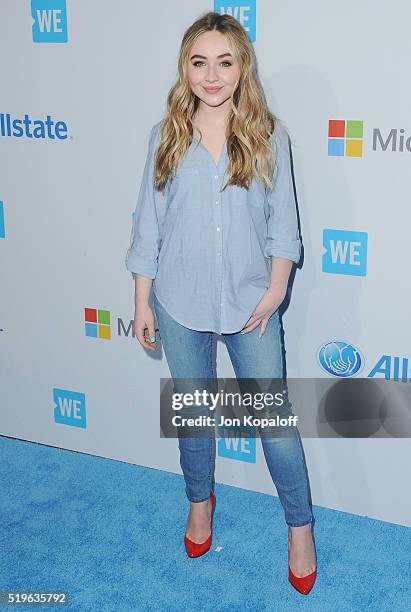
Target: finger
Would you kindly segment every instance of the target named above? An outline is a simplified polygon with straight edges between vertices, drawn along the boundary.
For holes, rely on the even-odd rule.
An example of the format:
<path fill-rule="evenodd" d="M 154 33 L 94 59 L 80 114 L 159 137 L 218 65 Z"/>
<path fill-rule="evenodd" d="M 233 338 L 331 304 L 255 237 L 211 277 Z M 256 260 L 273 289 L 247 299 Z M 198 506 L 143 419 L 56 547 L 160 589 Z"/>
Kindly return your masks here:
<path fill-rule="evenodd" d="M 254 314 L 252 314 L 245 324 L 243 329 L 247 328 L 255 323 L 259 319 L 258 315 Z"/>
<path fill-rule="evenodd" d="M 151 322 L 147 324 L 148 333 L 147 331 L 147 341 L 151 343 L 152 344 L 154 344 L 156 340 L 155 331 L 154 322 Z"/>
<path fill-rule="evenodd" d="M 256 321 L 250 325 L 248 325 L 240 332 L 243 333 L 247 333 L 251 331 L 256 328 L 259 324 L 261 320 L 258 320 Z"/>
<path fill-rule="evenodd" d="M 261 323 L 261 328 L 259 333 L 258 335 L 260 339 L 263 334 L 264 334 L 268 323 L 268 319 L 263 319 Z"/>
<path fill-rule="evenodd" d="M 141 344 L 144 348 L 146 344 L 145 339 L 145 327 L 141 327 L 137 329 L 136 329 L 135 333 L 138 340 L 140 344 Z"/>
<path fill-rule="evenodd" d="M 148 323 L 148 325 L 144 331 L 144 347 L 153 350 L 155 350 L 157 346 L 155 340 L 155 331 L 153 326 L 150 327 Z M 150 328 L 152 330 L 150 333 Z"/>
<path fill-rule="evenodd" d="M 146 334 L 147 327 L 144 324 L 142 327 L 138 329 L 136 335 L 140 344 L 141 344 L 143 348 L 146 348 L 150 350 L 155 350 L 156 346 L 154 345 L 153 347 L 152 343 L 148 342 Z"/>
<path fill-rule="evenodd" d="M 248 320 L 246 322 L 246 326 L 251 324 L 258 318 L 259 318 L 257 313 L 255 312 L 253 312 L 250 316 Z"/>

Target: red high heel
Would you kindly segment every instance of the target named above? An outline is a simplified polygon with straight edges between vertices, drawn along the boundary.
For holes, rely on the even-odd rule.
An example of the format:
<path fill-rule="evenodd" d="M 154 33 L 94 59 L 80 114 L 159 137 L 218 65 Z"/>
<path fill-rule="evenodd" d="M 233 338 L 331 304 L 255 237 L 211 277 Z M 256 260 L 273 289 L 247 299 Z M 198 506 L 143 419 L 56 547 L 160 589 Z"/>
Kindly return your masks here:
<path fill-rule="evenodd" d="M 196 543 L 189 539 L 185 533 L 184 540 L 185 546 L 188 556 L 192 558 L 200 556 L 206 553 L 210 549 L 212 541 L 212 526 L 214 506 L 215 500 L 215 496 L 213 491 L 211 491 L 210 496 L 211 505 L 210 528 L 210 534 L 204 542 L 200 543 Z"/>
<path fill-rule="evenodd" d="M 292 571 L 290 565 L 290 547 L 291 543 L 290 532 L 289 528 L 288 537 L 288 558 L 289 580 L 293 587 L 302 594 L 307 595 L 311 590 L 313 586 L 316 579 L 317 571 L 317 566 L 314 571 L 309 574 L 305 576 L 299 577 L 295 576 Z M 314 543 L 313 531 L 311 525 L 311 534 L 313 542 Z"/>

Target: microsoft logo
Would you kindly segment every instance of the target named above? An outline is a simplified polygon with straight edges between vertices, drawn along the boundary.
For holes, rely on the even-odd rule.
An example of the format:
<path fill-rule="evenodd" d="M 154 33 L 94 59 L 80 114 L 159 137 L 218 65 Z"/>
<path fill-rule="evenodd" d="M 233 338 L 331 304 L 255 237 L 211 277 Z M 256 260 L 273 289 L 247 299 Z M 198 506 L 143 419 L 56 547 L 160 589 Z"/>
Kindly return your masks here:
<path fill-rule="evenodd" d="M 330 119 L 328 125 L 328 156 L 339 156 L 362 157 L 363 145 L 363 121 L 353 120 L 340 120 Z"/>
<path fill-rule="evenodd" d="M 110 315 L 110 311 L 102 309 L 92 308 L 84 308 L 85 322 L 85 336 L 104 339 L 111 339 Z"/>

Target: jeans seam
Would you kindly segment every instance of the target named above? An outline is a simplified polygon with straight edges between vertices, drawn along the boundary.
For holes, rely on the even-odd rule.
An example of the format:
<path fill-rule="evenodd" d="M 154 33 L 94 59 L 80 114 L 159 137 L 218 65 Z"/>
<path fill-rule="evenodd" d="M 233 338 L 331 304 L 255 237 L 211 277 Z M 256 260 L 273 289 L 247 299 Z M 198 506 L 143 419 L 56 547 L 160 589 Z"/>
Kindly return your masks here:
<path fill-rule="evenodd" d="M 209 486 L 211 491 L 212 482 L 213 463 L 214 465 L 213 456 L 214 443 L 213 439 L 214 435 L 214 431 L 212 429 L 210 432 L 210 454 L 209 458 L 210 464 L 210 471 L 208 477 Z M 216 378 L 216 372 L 214 364 L 214 356 L 213 352 L 214 346 L 214 334 L 215 333 L 211 332 L 210 337 L 210 348 L 211 364 L 213 380 L 217 379 Z"/>
<path fill-rule="evenodd" d="M 298 527 L 306 525 L 313 522 L 313 515 L 310 502 L 309 495 L 309 480 L 305 464 L 303 447 L 300 435 L 296 426 L 297 432 L 297 438 L 300 449 L 303 476 L 304 476 L 307 495 L 307 501 L 309 509 L 310 519 L 301 523 L 290 523 L 286 521 L 287 525 L 291 527 Z M 288 395 L 288 390 L 284 365 L 283 358 L 282 350 L 284 347 L 281 334 L 281 323 L 279 319 L 278 320 L 279 322 L 277 327 L 278 333 L 278 341 L 281 348 L 281 371 L 283 384 L 287 389 L 286 399 L 289 404 L 292 409 L 292 403 L 290 401 Z M 293 412 L 291 408 L 291 410 L 292 414 Z"/>
<path fill-rule="evenodd" d="M 308 474 L 308 469 L 304 457 L 304 451 L 302 442 L 300 434 L 297 427 L 297 436 L 301 454 L 302 460 L 302 467 L 306 483 L 307 497 L 307 501 L 311 519 L 307 522 L 312 522 L 314 517 L 313 518 L 312 505 L 310 485 Z M 308 523 L 303 523 L 306 524 Z"/>

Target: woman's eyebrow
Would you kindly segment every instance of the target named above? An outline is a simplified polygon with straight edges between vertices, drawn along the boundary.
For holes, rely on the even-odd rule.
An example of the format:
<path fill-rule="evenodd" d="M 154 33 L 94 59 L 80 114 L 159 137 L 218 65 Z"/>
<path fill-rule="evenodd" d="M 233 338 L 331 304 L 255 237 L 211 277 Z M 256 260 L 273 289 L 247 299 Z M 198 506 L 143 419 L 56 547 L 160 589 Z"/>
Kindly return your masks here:
<path fill-rule="evenodd" d="M 201 54 L 196 54 L 192 56 L 191 55 L 190 60 L 197 57 L 203 59 L 207 59 L 206 56 L 200 55 Z M 218 56 L 217 55 L 217 59 L 222 58 L 228 56 L 232 57 L 231 53 L 225 53 Z"/>

